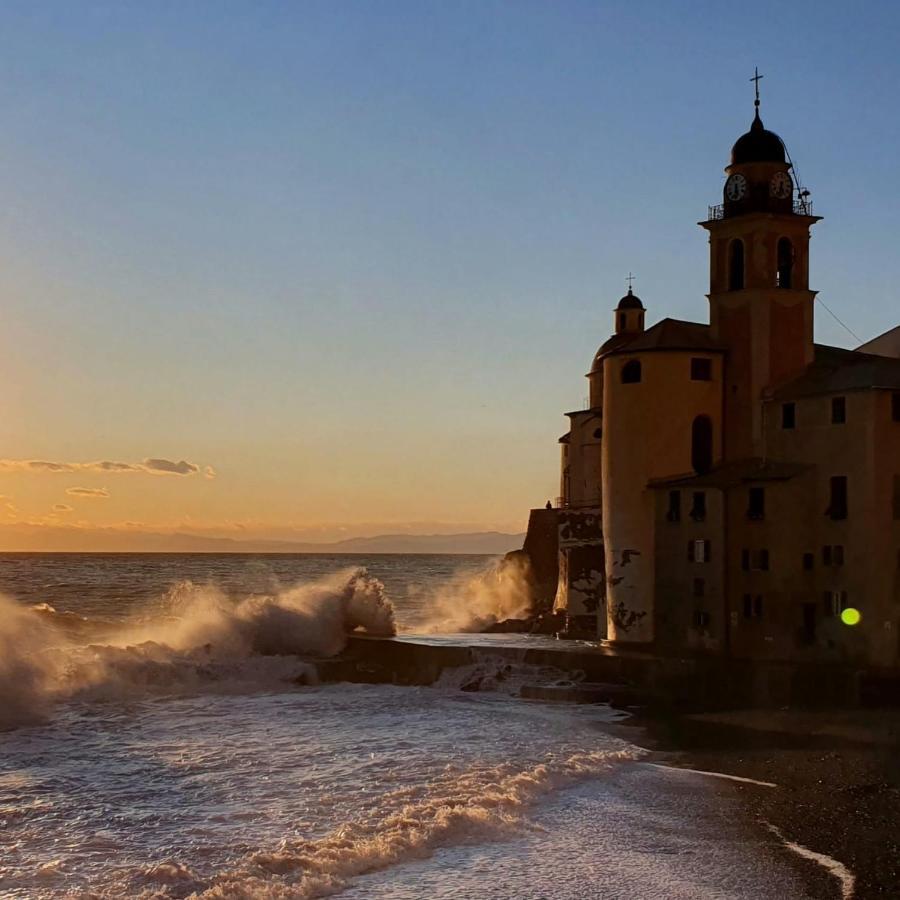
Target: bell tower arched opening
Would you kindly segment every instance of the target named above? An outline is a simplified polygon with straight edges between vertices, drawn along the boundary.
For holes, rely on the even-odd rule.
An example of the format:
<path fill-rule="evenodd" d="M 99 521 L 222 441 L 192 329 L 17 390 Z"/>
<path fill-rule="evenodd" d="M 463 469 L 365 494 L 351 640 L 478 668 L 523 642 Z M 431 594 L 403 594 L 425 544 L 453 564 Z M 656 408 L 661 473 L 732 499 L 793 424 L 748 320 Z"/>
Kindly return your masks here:
<path fill-rule="evenodd" d="M 700 475 L 706 474 L 711 470 L 713 462 L 713 428 L 710 416 L 700 415 L 693 420 L 692 428 L 691 464 L 695 472 Z"/>
<path fill-rule="evenodd" d="M 794 249 L 792 242 L 787 237 L 783 237 L 778 240 L 777 249 L 776 276 L 776 285 L 778 288 L 789 289 L 793 287 Z"/>
<path fill-rule="evenodd" d="M 738 238 L 731 241 L 729 249 L 728 286 L 729 292 L 744 289 L 745 273 L 744 242 Z"/>

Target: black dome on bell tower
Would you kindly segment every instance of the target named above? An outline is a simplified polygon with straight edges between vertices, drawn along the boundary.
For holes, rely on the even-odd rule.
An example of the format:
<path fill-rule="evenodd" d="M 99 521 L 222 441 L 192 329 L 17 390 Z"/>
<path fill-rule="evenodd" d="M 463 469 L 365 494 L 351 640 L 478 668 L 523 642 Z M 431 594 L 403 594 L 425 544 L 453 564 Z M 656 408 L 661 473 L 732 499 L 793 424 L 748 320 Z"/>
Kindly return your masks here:
<path fill-rule="evenodd" d="M 765 162 L 786 163 L 784 142 L 779 136 L 764 127 L 757 109 L 751 128 L 734 143 L 731 153 L 731 165 L 746 163 Z"/>

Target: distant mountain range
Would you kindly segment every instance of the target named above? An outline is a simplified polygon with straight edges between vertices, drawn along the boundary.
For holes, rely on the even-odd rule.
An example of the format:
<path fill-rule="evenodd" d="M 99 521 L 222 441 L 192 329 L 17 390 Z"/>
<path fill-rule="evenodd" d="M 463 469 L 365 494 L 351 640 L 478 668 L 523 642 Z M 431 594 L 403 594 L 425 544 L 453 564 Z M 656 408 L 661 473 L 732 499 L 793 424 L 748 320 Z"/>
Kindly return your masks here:
<path fill-rule="evenodd" d="M 321 543 L 210 537 L 188 533 L 164 533 L 92 529 L 46 528 L 25 530 L 8 526 L 0 528 L 0 551 L 90 552 L 174 552 L 237 553 L 396 554 L 476 554 L 499 555 L 522 547 L 525 535 L 496 532 L 415 535 L 411 534 L 390 534 L 352 538 L 330 543 Z"/>

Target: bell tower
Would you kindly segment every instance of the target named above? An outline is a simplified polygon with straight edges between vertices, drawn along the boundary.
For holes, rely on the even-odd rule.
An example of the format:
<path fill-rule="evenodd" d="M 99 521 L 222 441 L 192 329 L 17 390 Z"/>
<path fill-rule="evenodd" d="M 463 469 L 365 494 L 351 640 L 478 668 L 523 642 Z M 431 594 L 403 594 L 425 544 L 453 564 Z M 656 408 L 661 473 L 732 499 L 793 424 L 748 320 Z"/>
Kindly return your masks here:
<path fill-rule="evenodd" d="M 714 338 L 728 349 L 724 374 L 725 384 L 724 458 L 730 460 L 762 456 L 762 400 L 764 391 L 796 375 L 813 361 L 813 306 L 816 292 L 808 289 L 810 227 L 821 218 L 813 215 L 808 193 L 800 190 L 782 138 L 765 128 L 759 115 L 759 73 L 754 78 L 756 85 L 755 114 L 750 129 L 733 145 L 721 204 L 710 208 L 707 220 L 699 224 L 709 232 L 710 256 L 710 323 Z"/>

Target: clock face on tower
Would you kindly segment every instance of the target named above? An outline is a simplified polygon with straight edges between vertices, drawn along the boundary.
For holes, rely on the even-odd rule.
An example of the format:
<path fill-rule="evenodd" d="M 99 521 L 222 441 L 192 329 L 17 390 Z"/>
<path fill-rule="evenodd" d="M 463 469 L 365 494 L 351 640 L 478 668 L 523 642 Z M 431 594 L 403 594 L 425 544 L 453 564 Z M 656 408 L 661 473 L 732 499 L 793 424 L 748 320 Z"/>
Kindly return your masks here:
<path fill-rule="evenodd" d="M 780 199 L 786 199 L 791 196 L 793 187 L 790 176 L 785 172 L 778 172 L 772 178 L 770 182 L 770 195 L 775 198 Z"/>
<path fill-rule="evenodd" d="M 747 189 L 747 179 L 741 174 L 737 173 L 731 175 L 727 180 L 725 186 L 725 195 L 727 199 L 734 201 L 740 200 L 746 195 Z"/>

